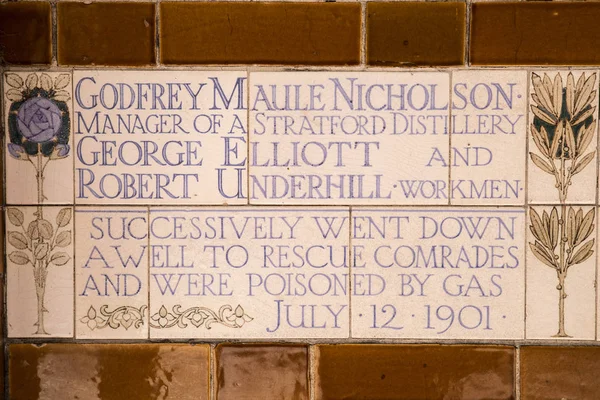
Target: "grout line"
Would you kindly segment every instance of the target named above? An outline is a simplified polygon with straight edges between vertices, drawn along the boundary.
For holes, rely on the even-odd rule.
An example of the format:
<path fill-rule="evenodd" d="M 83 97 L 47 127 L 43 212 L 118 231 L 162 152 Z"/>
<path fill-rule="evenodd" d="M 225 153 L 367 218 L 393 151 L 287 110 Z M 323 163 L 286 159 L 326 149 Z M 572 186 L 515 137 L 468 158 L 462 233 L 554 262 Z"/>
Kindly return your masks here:
<path fill-rule="evenodd" d="M 0 211 L 2 213 L 0 221 L 0 236 L 1 240 L 0 247 L 2 254 L 0 254 L 1 271 L 0 276 L 0 284 L 3 290 L 0 297 L 1 305 L 0 310 L 2 333 L 1 337 L 2 343 L 2 370 L 3 386 L 0 392 L 0 396 L 4 396 L 5 399 L 9 399 L 9 384 L 8 367 L 9 357 L 7 335 L 8 337 L 8 323 L 7 294 L 8 290 L 7 279 L 7 269 L 6 240 L 6 207 L 4 206 L 6 202 L 6 161 L 5 150 L 6 133 L 0 136 L 0 145 L 2 148 L 0 155 L 0 180 L 2 181 Z M 0 132 L 6 132 L 5 128 L 5 111 L 4 88 L 4 77 L 5 69 L 0 63 Z"/>
<path fill-rule="evenodd" d="M 309 345 L 308 348 L 308 390 L 309 400 L 316 400 L 316 391 L 315 370 L 316 367 L 315 358 L 316 357 L 315 352 L 316 348 L 315 345 Z"/>
<path fill-rule="evenodd" d="M 430 337 L 425 339 L 415 338 L 402 339 L 365 337 L 361 338 L 327 338 L 323 337 L 305 338 L 300 337 L 290 338 L 214 338 L 161 338 L 156 338 L 151 340 L 136 338 L 120 339 L 102 338 L 98 339 L 88 338 L 81 338 L 76 340 L 64 337 L 46 337 L 42 339 L 31 337 L 24 337 L 20 338 L 12 337 L 4 338 L 7 344 L 30 344 L 37 345 L 49 343 L 72 344 L 191 344 L 195 345 L 206 344 L 210 345 L 229 344 L 235 344 L 239 345 L 248 344 L 299 345 L 328 345 L 359 344 L 372 345 L 376 344 L 395 345 L 436 345 L 447 346 L 456 345 L 486 347 L 511 346 L 537 346 L 560 347 L 576 347 L 580 348 L 591 347 L 599 347 L 598 342 L 593 339 L 524 339 L 488 339 L 484 338 L 474 339 L 459 339 L 451 338 L 443 339 Z"/>
<path fill-rule="evenodd" d="M 520 398 L 520 388 L 521 384 L 520 373 L 520 346 L 517 345 L 515 348 L 515 352 L 514 369 L 515 367 L 514 376 L 515 380 L 514 384 L 515 390 L 515 400 L 519 400 Z"/>
<path fill-rule="evenodd" d="M 352 234 L 353 220 L 352 215 L 353 209 L 351 205 L 348 209 L 348 263 L 349 266 L 348 281 L 348 337 L 352 338 L 353 317 L 352 308 L 352 291 L 353 286 L 354 252 L 352 246 Z"/>
<path fill-rule="evenodd" d="M 155 7 L 155 27 L 154 25 L 155 32 L 155 61 L 156 67 L 161 67 L 161 55 L 160 48 L 161 44 L 160 33 L 160 10 L 161 0 L 156 0 Z"/>
<path fill-rule="evenodd" d="M 448 190 L 447 197 L 448 197 L 447 204 L 448 206 L 452 206 L 452 191 L 451 187 L 452 183 L 452 135 L 453 130 L 452 117 L 452 102 L 453 98 L 452 94 L 453 92 L 454 72 L 450 71 L 449 74 L 449 86 L 448 109 L 448 120 L 447 124 L 448 146 L 448 167 L 447 176 L 448 180 L 447 185 Z"/>
<path fill-rule="evenodd" d="M 524 240 L 523 247 L 523 298 L 523 338 L 527 338 L 527 260 L 528 248 L 527 243 L 529 228 L 528 230 L 529 204 L 529 123 L 529 110 L 530 92 L 531 88 L 530 83 L 530 71 L 525 69 L 526 79 L 526 91 L 524 94 L 526 97 L 525 103 L 526 107 L 525 112 L 525 119 L 526 123 L 525 130 L 525 184 L 525 194 L 524 205 L 526 214 L 525 217 L 525 230 L 523 240 Z"/>
<path fill-rule="evenodd" d="M 365 67 L 367 66 L 367 1 L 361 1 L 361 38 L 360 45 L 361 43 L 360 54 L 360 66 Z"/>
<path fill-rule="evenodd" d="M 323 208 L 346 208 L 351 206 L 356 208 L 377 209 L 434 209 L 443 211 L 447 210 L 474 209 L 489 209 L 493 211 L 502 211 L 498 208 L 513 209 L 521 209 L 525 210 L 530 206 L 542 207 L 560 205 L 560 203 L 544 202 L 539 203 L 523 204 L 503 204 L 499 205 L 489 204 L 450 204 L 438 203 L 424 204 L 384 203 L 380 204 L 360 203 L 342 203 L 338 204 L 332 203 L 291 203 L 287 204 L 275 203 L 230 204 L 190 203 L 168 204 L 151 204 L 152 209 L 170 208 L 175 209 L 188 209 L 192 208 L 201 209 L 211 208 L 218 209 L 236 208 L 253 209 L 263 209 L 274 208 L 281 209 L 314 208 L 318 207 Z M 142 207 L 147 205 L 139 203 L 135 204 L 119 203 L 66 203 L 45 203 L 44 206 L 73 206 L 87 208 L 97 207 L 95 208 L 110 207 L 115 209 L 133 207 Z M 585 203 L 567 202 L 566 205 L 581 207 L 596 207 L 596 204 L 587 202 Z M 7 207 L 17 207 L 38 206 L 34 203 L 10 203 L 5 205 Z"/>
<path fill-rule="evenodd" d="M 246 180 L 246 205 L 251 205 L 250 200 L 250 176 L 251 178 L 250 169 L 250 150 L 251 146 L 250 139 L 251 135 L 250 130 L 251 113 L 250 106 L 251 76 L 251 72 L 247 70 L 246 73 L 247 79 L 246 102 L 246 157 L 246 174 L 245 172 Z"/>
<path fill-rule="evenodd" d="M 472 0 L 466 0 L 465 28 L 465 32 L 464 43 L 465 44 L 464 63 L 465 66 L 470 66 L 470 62 L 471 28 L 472 3 Z"/>
<path fill-rule="evenodd" d="M 2 199 L 0 209 L 2 216 L 0 225 L 2 242 L 0 246 L 2 250 L 0 261 L 2 265 L 0 277 L 0 283 L 3 289 L 0 298 L 2 302 L 0 313 L 2 319 L 1 323 L 2 329 L 2 371 L 3 387 L 0 393 L 4 398 L 9 399 L 9 386 L 8 365 L 9 361 L 8 332 L 8 323 L 7 294 L 8 290 L 7 279 L 7 261 L 5 239 L 6 241 L 6 216 L 5 212 L 6 208 L 4 205 L 6 201 L 6 172 L 5 165 L 6 159 L 4 150 L 6 134 L 0 135 L 0 144 L 2 147 L 2 152 L 0 156 L 0 177 L 2 180 Z M 5 124 L 4 77 L 4 69 L 0 64 L 0 92 L 2 95 L 0 99 L 0 132 L 5 132 Z"/>
<path fill-rule="evenodd" d="M 557 66 L 550 67 L 525 65 L 519 66 L 475 66 L 431 67 L 415 67 L 399 66 L 387 67 L 364 65 L 297 65 L 275 64 L 210 64 L 194 65 L 190 64 L 180 65 L 166 65 L 159 62 L 159 65 L 135 66 L 118 66 L 106 65 L 100 66 L 88 65 L 84 66 L 76 65 L 8 65 L 4 66 L 5 72 L 18 72 L 41 71 L 47 72 L 68 71 L 102 71 L 106 72 L 127 71 L 137 71 L 141 72 L 156 71 L 189 72 L 204 71 L 213 72 L 230 71 L 275 72 L 324 72 L 328 73 L 341 72 L 375 72 L 391 74 L 396 73 L 424 74 L 434 72 L 443 72 L 500 71 L 511 71 L 520 72 L 533 67 L 537 71 L 551 71 L 556 70 Z M 577 66 L 576 71 L 587 72 L 597 72 L 597 66 Z M 568 66 L 563 68 L 568 71 Z"/>
<path fill-rule="evenodd" d="M 599 249 L 598 244 L 598 240 L 600 236 L 598 232 L 599 228 L 598 225 L 598 221 L 600 221 L 600 217 L 598 215 L 599 207 L 595 207 L 596 217 L 596 242 L 595 271 L 595 279 L 594 283 L 595 295 L 595 302 L 594 327 L 595 335 L 594 333 L 595 340 L 598 340 L 598 327 L 599 323 L 598 318 L 599 313 L 598 306 L 599 295 L 598 292 L 598 275 L 599 271 L 598 264 L 598 253 Z M 599 185 L 600 179 L 600 169 L 598 166 L 598 156 L 600 149 L 600 136 L 598 133 L 598 119 L 597 117 L 596 129 L 595 133 L 596 137 L 596 204 L 599 204 L 600 200 L 600 189 Z M 598 106 L 599 100 L 598 95 L 596 95 L 596 103 Z M 600 75 L 600 70 L 596 72 Z"/>
<path fill-rule="evenodd" d="M 73 265 L 73 270 L 72 274 L 73 278 L 72 284 L 73 292 L 73 339 L 77 339 L 77 289 L 76 285 L 77 279 L 76 270 L 77 272 L 76 263 L 76 249 L 75 242 L 77 237 L 75 208 L 76 198 L 76 181 L 75 172 L 76 163 L 75 161 L 76 157 L 73 157 L 72 168 L 72 179 L 73 183 L 72 192 L 73 204 L 71 205 L 72 209 L 72 232 L 73 238 L 72 243 L 73 253 L 73 257 L 72 261 Z M 71 79 L 71 106 L 69 110 L 71 121 L 73 121 L 74 112 L 74 101 L 73 97 L 74 89 L 74 73 L 71 69 L 70 73 Z M 71 152 L 74 148 L 74 137 L 72 125 L 71 124 L 69 142 L 71 146 Z"/>
<path fill-rule="evenodd" d="M 147 276 L 146 274 L 147 282 L 147 310 L 148 314 L 145 322 L 147 323 L 147 338 L 151 341 L 151 330 L 150 326 L 151 308 L 151 273 L 150 269 L 151 251 L 151 242 L 150 237 L 151 239 L 150 215 L 150 205 L 147 205 L 146 208 L 147 238 L 146 249 L 147 257 Z"/>
<path fill-rule="evenodd" d="M 215 383 L 216 371 L 216 344 L 211 344 L 209 351 L 209 371 L 208 384 L 209 398 L 212 400 L 216 400 L 216 387 Z"/>
<path fill-rule="evenodd" d="M 595 245 L 596 254 L 594 258 L 595 267 L 594 284 L 594 295 L 595 293 L 594 300 L 595 301 L 594 308 L 594 336 L 595 340 L 598 340 L 598 250 L 599 252 L 598 245 L 597 246 L 599 237 L 598 230 L 598 207 L 594 207 L 596 214 L 596 226 L 595 233 L 596 247 Z"/>
<path fill-rule="evenodd" d="M 57 59 L 58 51 L 58 32 L 57 9 L 57 5 L 56 0 L 50 0 L 51 12 L 51 22 L 52 26 L 51 41 L 51 67 L 58 67 L 58 57 Z"/>

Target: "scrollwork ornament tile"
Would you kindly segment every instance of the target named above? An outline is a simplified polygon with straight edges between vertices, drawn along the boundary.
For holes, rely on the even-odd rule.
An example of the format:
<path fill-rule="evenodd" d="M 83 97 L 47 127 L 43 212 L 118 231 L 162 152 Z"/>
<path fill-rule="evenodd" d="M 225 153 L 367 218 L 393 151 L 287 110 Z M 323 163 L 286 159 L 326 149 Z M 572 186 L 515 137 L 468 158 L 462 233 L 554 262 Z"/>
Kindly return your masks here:
<path fill-rule="evenodd" d="M 6 203 L 11 204 L 42 204 L 73 203 L 73 172 L 71 127 L 72 123 L 72 74 L 68 72 L 6 72 L 4 76 L 4 90 L 5 124 L 7 131 L 5 147 L 6 187 Z"/>
<path fill-rule="evenodd" d="M 71 337 L 73 333 L 73 211 L 71 207 L 37 206 L 39 207 L 6 207 L 6 230 L 7 278 L 8 292 L 7 297 L 8 337 Z"/>

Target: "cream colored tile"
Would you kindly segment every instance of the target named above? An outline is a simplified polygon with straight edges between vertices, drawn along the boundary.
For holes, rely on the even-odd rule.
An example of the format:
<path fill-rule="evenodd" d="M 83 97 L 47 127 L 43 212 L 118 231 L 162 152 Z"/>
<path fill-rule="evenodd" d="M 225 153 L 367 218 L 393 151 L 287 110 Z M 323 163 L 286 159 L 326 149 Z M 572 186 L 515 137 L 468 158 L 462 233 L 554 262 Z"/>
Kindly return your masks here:
<path fill-rule="evenodd" d="M 249 199 L 252 204 L 448 204 L 449 144 L 448 126 L 449 108 L 449 74 L 442 72 L 397 73 L 385 72 L 259 72 L 250 74 L 250 96 Z"/>
<path fill-rule="evenodd" d="M 595 211 L 593 207 L 569 206 L 562 207 L 558 206 L 530 206 L 528 216 L 527 285 L 526 302 L 527 300 L 526 335 L 528 339 L 595 339 L 595 308 L 596 246 Z"/>
<path fill-rule="evenodd" d="M 377 209 L 353 208 L 351 238 L 353 252 L 352 283 L 352 337 L 363 338 L 503 339 L 518 339 L 524 336 L 524 211 L 519 208 L 471 208 L 383 208 Z"/>
<path fill-rule="evenodd" d="M 148 214 L 147 207 L 77 207 L 75 211 L 76 221 L 76 249 L 75 266 L 76 338 L 81 339 L 142 339 L 148 337 Z"/>
<path fill-rule="evenodd" d="M 515 205 L 524 204 L 526 191 L 525 182 L 526 169 L 527 85 L 527 71 L 511 70 L 454 71 L 452 75 L 451 172 L 450 195 L 452 204 L 461 205 L 500 205 L 504 204 Z"/>
<path fill-rule="evenodd" d="M 73 337 L 73 231 L 72 208 L 44 206 L 36 207 L 25 207 L 10 207 L 6 208 L 7 303 L 8 337 L 32 337 L 37 338 L 60 337 Z"/>
<path fill-rule="evenodd" d="M 74 72 L 74 132 L 77 155 L 75 163 L 75 197 L 78 204 L 245 204 L 247 139 L 246 72 L 156 71 L 103 71 L 95 70 Z"/>
<path fill-rule="evenodd" d="M 349 210 L 341 208 L 266 208 L 213 207 L 209 208 L 152 208 L 150 212 L 150 333 L 153 338 L 344 338 L 349 336 L 349 220 Z"/>
<path fill-rule="evenodd" d="M 597 71 L 538 71 L 530 74 L 529 148 L 530 154 L 528 160 L 529 186 L 529 203 L 563 203 L 580 204 L 585 203 L 594 204 L 596 200 L 597 164 L 597 112 L 598 101 L 597 90 L 598 82 Z"/>
<path fill-rule="evenodd" d="M 6 203 L 11 204 L 52 204 L 73 202 L 73 155 L 71 130 L 72 120 L 72 72 L 42 72 L 38 71 L 24 72 L 11 71 L 4 74 L 4 94 L 3 98 L 6 132 L 5 146 L 6 190 Z"/>

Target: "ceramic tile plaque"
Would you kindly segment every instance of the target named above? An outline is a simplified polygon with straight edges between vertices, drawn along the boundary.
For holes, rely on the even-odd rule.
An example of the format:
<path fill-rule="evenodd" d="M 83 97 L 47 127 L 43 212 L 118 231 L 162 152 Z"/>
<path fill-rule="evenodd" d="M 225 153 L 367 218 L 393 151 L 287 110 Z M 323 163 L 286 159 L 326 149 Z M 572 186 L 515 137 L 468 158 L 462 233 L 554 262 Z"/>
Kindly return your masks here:
<path fill-rule="evenodd" d="M 241 72 L 187 72 L 183 74 L 143 71 L 78 71 L 74 73 L 73 132 L 75 151 L 75 204 L 245 204 L 246 150 L 246 74 Z"/>
<path fill-rule="evenodd" d="M 8 336 L 12 338 L 70 338 L 77 340 L 357 339 L 494 340 L 597 340 L 598 181 L 598 70 L 547 70 L 463 69 L 440 71 L 302 71 L 86 70 L 10 71 L 3 75 L 4 164 L 6 175 L 4 198 Z"/>
<path fill-rule="evenodd" d="M 250 82 L 249 163 L 249 198 L 251 204 L 448 204 L 450 102 L 449 97 L 449 74 L 445 72 L 417 73 L 293 73 L 254 73 Z"/>

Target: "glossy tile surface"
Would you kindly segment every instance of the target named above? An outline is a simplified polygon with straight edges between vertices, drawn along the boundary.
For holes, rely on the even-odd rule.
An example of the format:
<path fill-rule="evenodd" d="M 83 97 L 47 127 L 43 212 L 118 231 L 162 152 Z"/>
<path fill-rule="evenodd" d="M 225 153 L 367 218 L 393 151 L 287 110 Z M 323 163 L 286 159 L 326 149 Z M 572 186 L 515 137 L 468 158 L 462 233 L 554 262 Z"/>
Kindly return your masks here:
<path fill-rule="evenodd" d="M 341 208 L 282 208 L 215 207 L 211 208 L 150 208 L 150 333 L 152 338 L 299 338 L 303 337 L 326 338 L 345 338 L 349 336 L 349 210 Z"/>
<path fill-rule="evenodd" d="M 523 71 L 493 71 L 469 70 L 452 73 L 452 88 L 451 173 L 450 196 L 452 205 L 480 204 L 495 205 L 524 205 L 526 195 L 525 184 L 526 173 L 527 73 Z"/>
<path fill-rule="evenodd" d="M 157 71 L 140 73 L 133 71 L 97 71 L 78 71 L 74 73 L 75 97 L 74 108 L 77 118 L 73 127 L 77 157 L 75 161 L 75 203 L 83 204 L 246 204 L 245 188 L 246 184 L 246 72 Z"/>
<path fill-rule="evenodd" d="M 7 2 L 0 5 L 0 49 L 0 61 L 10 64 L 49 64 L 51 60 L 51 8 L 48 2 Z"/>
<path fill-rule="evenodd" d="M 600 385 L 597 378 L 598 365 L 600 358 L 600 347 L 545 347 L 527 346 L 521 348 L 521 400 L 541 400 L 561 398 L 574 399 L 574 400 L 598 398 L 600 394 Z"/>
<path fill-rule="evenodd" d="M 373 209 L 353 208 L 351 238 L 353 251 L 352 336 L 359 338 L 509 338 L 518 339 L 523 337 L 524 273 L 523 254 L 524 212 L 518 209 L 499 210 L 483 208 L 462 208 L 409 208 L 383 208 Z"/>
<path fill-rule="evenodd" d="M 544 3 L 540 2 L 479 2 L 473 4 L 471 21 L 470 61 L 475 65 L 597 65 L 600 60 L 600 56 L 595 49 L 600 36 L 600 28 L 597 23 L 600 12 L 600 4 L 592 2 L 587 3 L 563 2 Z"/>
<path fill-rule="evenodd" d="M 263 2 L 259 3 L 245 2 L 161 2 L 161 61 L 166 64 L 296 64 L 341 65 L 358 64 L 360 44 L 360 5 L 356 3 L 331 3 L 323 4 L 308 2 Z"/>
<path fill-rule="evenodd" d="M 96 3 L 70 2 L 60 2 L 57 6 L 57 14 L 58 26 L 57 34 L 58 40 L 58 65 L 94 65 L 139 66 L 155 64 L 155 5 L 151 3 L 100 2 Z"/>
<path fill-rule="evenodd" d="M 466 4 L 461 2 L 408 2 L 371 2 L 367 4 L 367 64 L 381 66 L 427 66 L 460 65 L 464 64 L 464 48 L 466 13 Z"/>
<path fill-rule="evenodd" d="M 316 385 L 315 398 L 319 400 L 332 400 L 337 399 L 360 400 L 393 399 L 397 400 L 436 399 L 514 399 L 514 350 L 509 347 L 445 346 L 430 345 L 416 346 L 388 345 L 339 345 L 335 346 L 321 345 L 316 349 Z"/>
<path fill-rule="evenodd" d="M 209 345 L 179 345 L 175 344 L 155 345 L 96 345 L 48 344 L 41 346 L 26 344 L 17 344 L 9 346 L 9 365 L 10 399 L 41 399 L 54 400 L 70 398 L 86 400 L 129 399 L 158 399 L 171 397 L 184 400 L 208 400 Z"/>
<path fill-rule="evenodd" d="M 125 208 L 105 207 L 77 207 L 75 211 L 77 236 L 75 266 L 75 310 L 76 338 L 87 339 L 141 339 L 148 338 L 148 212 L 146 207 Z"/>
<path fill-rule="evenodd" d="M 252 74 L 250 86 L 249 161 L 249 198 L 251 204 L 447 204 L 448 170 L 447 158 L 449 146 L 448 124 L 449 108 L 449 75 L 443 72 L 403 73 L 317 72 L 298 72 L 276 73 L 259 72 Z"/>
<path fill-rule="evenodd" d="M 255 399 L 272 400 L 308 400 L 308 349 L 304 346 L 270 345 L 219 345 L 216 350 L 217 364 L 216 400 L 251 400 Z"/>

